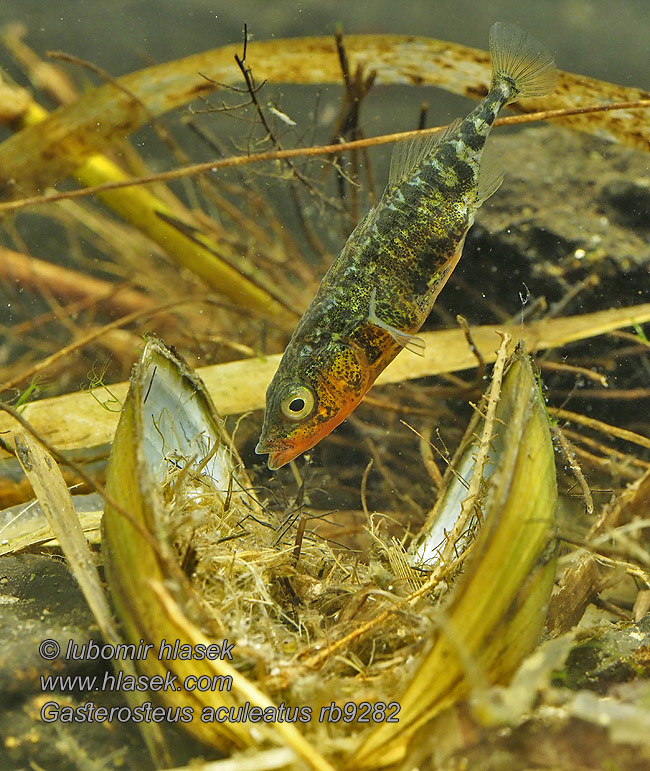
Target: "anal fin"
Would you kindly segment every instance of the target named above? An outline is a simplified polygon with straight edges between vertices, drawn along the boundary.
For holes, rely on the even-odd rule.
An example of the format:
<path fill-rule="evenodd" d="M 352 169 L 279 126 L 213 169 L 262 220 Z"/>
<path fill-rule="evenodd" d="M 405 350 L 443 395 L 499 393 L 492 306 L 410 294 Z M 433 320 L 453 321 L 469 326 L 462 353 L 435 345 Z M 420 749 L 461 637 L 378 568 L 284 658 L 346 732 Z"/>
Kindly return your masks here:
<path fill-rule="evenodd" d="M 406 333 L 379 319 L 376 313 L 376 289 L 373 289 L 371 294 L 368 319 L 369 323 L 389 333 L 399 345 L 417 355 L 424 356 L 426 345 L 424 340 L 420 337 Z"/>

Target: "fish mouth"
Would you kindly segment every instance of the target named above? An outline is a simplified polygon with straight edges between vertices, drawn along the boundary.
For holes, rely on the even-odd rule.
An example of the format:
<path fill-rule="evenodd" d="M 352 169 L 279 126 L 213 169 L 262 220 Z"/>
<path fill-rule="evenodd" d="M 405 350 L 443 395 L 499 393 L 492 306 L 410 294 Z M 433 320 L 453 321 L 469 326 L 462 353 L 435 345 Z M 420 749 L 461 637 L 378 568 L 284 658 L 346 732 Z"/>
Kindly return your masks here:
<path fill-rule="evenodd" d="M 255 452 L 260 455 L 268 454 L 268 468 L 273 471 L 278 469 L 285 465 L 296 457 L 300 451 L 295 448 L 290 446 L 277 450 L 260 440 L 255 448 Z"/>
<path fill-rule="evenodd" d="M 288 448 L 286 449 L 270 453 L 269 452 L 268 463 L 268 468 L 273 471 L 278 469 L 285 465 L 295 458 L 300 453 L 293 448 Z"/>

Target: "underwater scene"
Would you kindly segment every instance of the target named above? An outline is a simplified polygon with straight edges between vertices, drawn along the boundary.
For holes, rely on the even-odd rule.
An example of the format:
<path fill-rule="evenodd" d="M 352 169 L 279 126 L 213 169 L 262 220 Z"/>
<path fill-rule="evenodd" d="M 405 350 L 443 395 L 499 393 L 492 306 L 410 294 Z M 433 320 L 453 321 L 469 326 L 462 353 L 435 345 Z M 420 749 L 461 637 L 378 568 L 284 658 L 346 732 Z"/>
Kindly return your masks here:
<path fill-rule="evenodd" d="M 589 0 L 330 3 L 186 0 L 51 3 L 4 0 L 0 37 L 0 768 L 237 770 L 650 769 L 650 14 L 642 0 Z"/>

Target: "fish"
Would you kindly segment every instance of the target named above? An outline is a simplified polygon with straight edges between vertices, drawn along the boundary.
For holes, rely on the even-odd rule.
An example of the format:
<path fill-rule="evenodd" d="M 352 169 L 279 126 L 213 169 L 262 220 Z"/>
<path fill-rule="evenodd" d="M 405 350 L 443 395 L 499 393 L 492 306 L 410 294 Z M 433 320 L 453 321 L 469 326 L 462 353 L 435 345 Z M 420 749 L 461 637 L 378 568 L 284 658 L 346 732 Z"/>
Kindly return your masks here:
<path fill-rule="evenodd" d="M 497 114 L 507 104 L 520 98 L 544 96 L 554 90 L 557 78 L 556 62 L 540 43 L 516 26 L 498 21 L 490 29 L 491 83 L 485 98 L 470 114 L 438 133 L 397 143 L 392 153 L 388 182 L 380 200 L 361 220 L 326 273 L 314 297 L 294 331 L 267 390 L 264 419 L 256 454 L 268 454 L 268 468 L 274 471 L 313 447 L 352 413 L 381 372 L 404 348 L 423 355 L 424 344 L 417 334 L 461 256 L 465 239 L 479 206 L 499 188 L 504 175 L 483 158 L 484 147 Z"/>

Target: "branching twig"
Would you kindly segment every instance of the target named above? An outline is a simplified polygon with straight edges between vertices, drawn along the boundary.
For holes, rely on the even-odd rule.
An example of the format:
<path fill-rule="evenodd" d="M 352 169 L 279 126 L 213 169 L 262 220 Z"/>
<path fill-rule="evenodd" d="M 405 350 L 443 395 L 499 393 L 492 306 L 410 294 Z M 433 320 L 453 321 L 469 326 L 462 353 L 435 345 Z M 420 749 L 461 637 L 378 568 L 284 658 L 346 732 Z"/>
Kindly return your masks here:
<path fill-rule="evenodd" d="M 247 46 L 247 26 L 244 24 L 244 47 L 241 59 L 237 53 L 234 58 L 244 78 L 251 101 L 268 136 L 276 151 L 281 153 L 285 152 L 269 123 L 257 97 L 257 92 L 264 86 L 265 80 L 257 87 L 253 79 L 251 68 L 245 65 Z M 308 188 L 310 192 L 316 195 L 328 205 L 332 206 L 340 212 L 341 207 L 336 205 L 320 190 L 297 169 L 290 157 L 285 156 L 284 159 L 293 176 Z"/>

